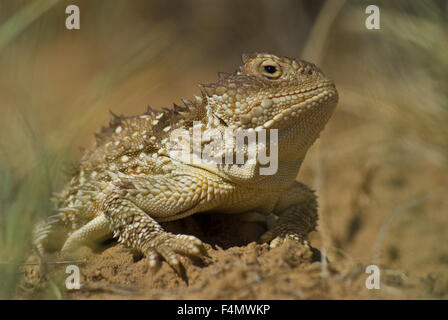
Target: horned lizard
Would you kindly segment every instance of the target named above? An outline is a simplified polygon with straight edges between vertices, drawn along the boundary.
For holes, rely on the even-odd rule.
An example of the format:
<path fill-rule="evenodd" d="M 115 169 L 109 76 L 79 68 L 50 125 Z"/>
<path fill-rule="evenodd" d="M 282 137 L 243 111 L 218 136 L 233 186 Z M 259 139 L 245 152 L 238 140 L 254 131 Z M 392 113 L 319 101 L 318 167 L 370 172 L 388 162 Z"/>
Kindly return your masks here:
<path fill-rule="evenodd" d="M 151 267 L 158 265 L 162 258 L 179 273 L 181 265 L 178 255 L 197 256 L 207 255 L 202 241 L 193 236 L 166 232 L 159 223 L 183 218 L 196 213 L 208 211 L 236 214 L 251 212 L 278 217 L 275 224 L 261 237 L 261 241 L 270 242 L 272 246 L 280 245 L 287 237 L 305 243 L 308 234 L 315 229 L 317 222 L 317 200 L 313 191 L 295 180 L 307 150 L 317 138 L 332 114 L 338 101 L 338 94 L 334 84 L 312 63 L 264 53 L 243 54 L 243 65 L 233 74 L 219 73 L 219 80 L 215 83 L 200 86 L 202 96 L 196 96 L 193 101 L 183 100 L 184 105 L 158 111 L 150 109 L 143 115 L 126 117 L 114 116 L 109 126 L 97 134 L 95 145 L 84 153 L 74 176 L 54 198 L 57 213 L 36 229 L 35 244 L 42 251 L 53 233 L 65 234 L 61 251 L 62 255 L 68 255 L 81 245 L 106 237 L 115 237 L 120 242 L 143 253 L 147 257 Z M 261 162 L 257 159 L 238 164 L 222 162 L 186 163 L 173 156 L 176 145 L 170 137 L 178 128 L 190 133 L 196 128 L 203 132 L 210 128 L 222 132 L 229 129 L 251 132 L 277 129 L 278 168 L 274 174 L 260 174 Z M 213 154 L 214 148 L 206 148 L 211 141 L 204 138 L 200 143 L 205 153 Z M 248 148 L 238 148 L 232 143 L 229 151 L 248 153 Z"/>

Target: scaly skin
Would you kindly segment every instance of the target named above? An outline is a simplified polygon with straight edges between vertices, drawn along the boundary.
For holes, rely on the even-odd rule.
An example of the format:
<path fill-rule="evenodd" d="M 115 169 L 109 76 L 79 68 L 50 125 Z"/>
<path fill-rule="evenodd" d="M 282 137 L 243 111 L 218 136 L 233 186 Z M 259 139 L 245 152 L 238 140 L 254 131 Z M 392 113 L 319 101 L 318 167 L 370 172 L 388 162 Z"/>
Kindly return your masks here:
<path fill-rule="evenodd" d="M 173 110 L 155 111 L 149 110 L 144 115 L 132 117 L 114 117 L 110 125 L 98 134 L 96 144 L 85 153 L 73 178 L 55 198 L 58 213 L 36 232 L 36 245 L 41 251 L 57 229 L 66 235 L 61 251 L 63 255 L 69 255 L 82 244 L 112 236 L 128 246 L 144 253 L 148 258 L 151 267 L 156 267 L 161 256 L 179 273 L 181 266 L 177 254 L 202 257 L 206 252 L 201 241 L 193 236 L 177 235 L 164 231 L 159 222 L 179 219 L 199 212 L 210 211 L 239 214 L 250 212 L 279 216 L 276 224 L 262 236 L 261 240 L 276 246 L 289 237 L 304 243 L 308 234 L 315 229 L 317 221 L 317 202 L 314 193 L 304 185 L 295 181 L 298 171 L 308 149 L 316 139 L 333 112 L 339 98 L 334 85 L 314 64 L 273 55 L 257 53 L 243 56 L 243 64 L 235 74 L 219 74 L 219 82 L 200 86 L 203 95 L 192 101 L 184 100 L 186 107 L 174 106 Z M 192 133 L 193 121 L 200 121 L 199 130 L 214 129 L 222 132 L 226 129 L 278 129 L 278 171 L 272 175 L 260 175 L 260 163 L 230 164 L 209 163 L 205 164 L 183 163 L 172 157 L 171 152 L 175 147 L 169 138 L 174 129 L 185 129 Z M 207 149 L 208 141 L 203 141 L 204 150 L 210 155 L 216 155 L 212 149 Z"/>

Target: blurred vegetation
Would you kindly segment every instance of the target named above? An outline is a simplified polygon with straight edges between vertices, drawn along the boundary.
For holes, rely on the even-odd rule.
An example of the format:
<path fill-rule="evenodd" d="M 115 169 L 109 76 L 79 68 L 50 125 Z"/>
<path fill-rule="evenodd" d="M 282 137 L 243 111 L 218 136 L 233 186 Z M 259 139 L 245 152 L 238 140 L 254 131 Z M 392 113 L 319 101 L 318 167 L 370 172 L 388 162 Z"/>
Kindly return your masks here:
<path fill-rule="evenodd" d="M 339 146 L 323 149 L 323 158 L 344 161 L 362 150 L 381 163 L 390 161 L 398 165 L 424 157 L 445 168 L 448 158 L 448 8 L 447 1 L 374 1 L 381 9 L 381 30 L 367 30 L 364 25 L 366 7 L 371 1 L 339 1 L 340 6 L 326 25 L 327 16 L 319 14 L 326 1 L 265 0 L 225 1 L 198 0 L 154 1 L 97 0 L 93 1 L 0 0 L 0 247 L 0 299 L 15 298 L 19 267 L 28 252 L 31 226 L 40 218 L 51 214 L 50 192 L 57 190 L 64 181 L 66 171 L 79 156 L 78 146 L 89 146 L 95 131 L 107 121 L 108 109 L 118 113 L 132 114 L 144 111 L 149 101 L 157 107 L 197 93 L 196 81 L 214 81 L 216 72 L 236 70 L 241 52 L 263 51 L 300 58 L 305 48 L 308 60 L 319 60 L 323 70 L 334 79 L 341 93 L 340 110 L 363 121 L 365 130 L 350 124 L 341 133 Z M 81 12 L 81 31 L 65 30 L 65 6 L 77 3 Z M 319 20 L 324 30 L 311 32 Z M 352 143 L 354 129 L 359 143 Z M 322 42 L 320 46 L 312 46 L 315 39 Z M 314 38 L 320 31 L 323 36 Z"/>
<path fill-rule="evenodd" d="M 416 148 L 433 152 L 429 154 L 441 161 L 446 162 L 448 155 L 448 129 L 445 124 L 448 118 L 448 40 L 447 1 L 398 1 L 388 9 L 381 12 L 381 30 L 376 33 L 368 30 L 360 23 L 365 18 L 361 11 L 354 8 L 348 8 L 341 14 L 337 37 L 344 40 L 338 41 L 330 51 L 340 52 L 345 49 L 348 54 L 338 57 L 340 67 L 350 63 L 350 70 L 345 70 L 362 81 L 353 81 L 352 77 L 342 76 L 341 82 L 351 103 L 343 106 L 363 116 L 384 124 L 386 129 L 390 129 L 388 139 L 392 142 L 397 140 L 389 139 L 391 135 L 405 139 Z M 329 64 L 336 65 L 334 58 Z M 349 36 L 352 41 L 345 41 Z M 338 74 L 343 75 L 341 68 Z M 353 103 L 359 107 L 353 108 Z"/>

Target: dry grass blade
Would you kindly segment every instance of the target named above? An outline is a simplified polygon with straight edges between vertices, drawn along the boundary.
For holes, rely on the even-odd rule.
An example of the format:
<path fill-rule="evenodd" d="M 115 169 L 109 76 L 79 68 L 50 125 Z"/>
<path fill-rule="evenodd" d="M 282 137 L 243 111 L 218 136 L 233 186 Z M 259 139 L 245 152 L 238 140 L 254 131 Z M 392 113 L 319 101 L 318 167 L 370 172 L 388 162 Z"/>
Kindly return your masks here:
<path fill-rule="evenodd" d="M 34 1 L 30 1 L 17 12 L 12 15 L 9 19 L 0 26 L 0 52 L 18 36 L 22 32 L 32 23 L 59 2 L 59 0 L 38 0 Z"/>

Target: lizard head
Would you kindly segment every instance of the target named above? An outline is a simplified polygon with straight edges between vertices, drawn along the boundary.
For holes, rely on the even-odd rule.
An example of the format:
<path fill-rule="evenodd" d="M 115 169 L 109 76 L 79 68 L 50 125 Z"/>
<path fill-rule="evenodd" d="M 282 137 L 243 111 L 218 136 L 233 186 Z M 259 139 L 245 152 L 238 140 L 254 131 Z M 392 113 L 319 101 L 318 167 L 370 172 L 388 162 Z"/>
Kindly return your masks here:
<path fill-rule="evenodd" d="M 326 122 L 332 113 L 337 103 L 338 95 L 334 84 L 313 64 L 303 61 L 262 53 L 244 54 L 242 58 L 244 64 L 233 74 L 219 73 L 219 81 L 206 85 L 200 85 L 203 94 L 207 100 L 207 111 L 219 120 L 221 124 L 233 128 L 256 129 L 278 129 L 280 134 L 287 131 L 294 127 L 304 125 L 303 117 L 307 117 L 306 123 L 311 123 L 312 119 Z"/>

